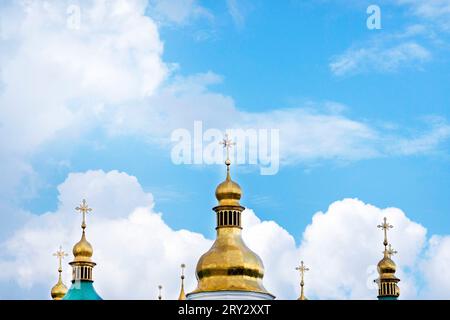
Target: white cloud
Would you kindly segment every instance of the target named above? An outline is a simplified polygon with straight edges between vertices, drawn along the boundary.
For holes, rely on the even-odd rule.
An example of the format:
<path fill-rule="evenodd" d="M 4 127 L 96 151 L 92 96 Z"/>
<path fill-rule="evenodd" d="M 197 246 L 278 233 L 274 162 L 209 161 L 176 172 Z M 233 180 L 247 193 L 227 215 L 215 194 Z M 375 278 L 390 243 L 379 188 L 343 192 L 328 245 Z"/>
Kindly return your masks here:
<path fill-rule="evenodd" d="M 387 217 L 389 221 L 394 227 L 389 234 L 389 239 L 393 246 L 399 253 L 394 259 L 398 266 L 397 274 L 402 280 L 400 284 L 402 298 L 413 298 L 417 296 L 415 280 L 406 270 L 415 268 L 419 254 L 424 244 L 426 231 L 422 226 L 408 219 L 402 211 L 396 208 L 381 209 L 354 199 L 348 199 L 331 204 L 326 213 L 316 213 L 313 217 L 312 223 L 306 228 L 300 249 L 303 259 L 312 267 L 308 275 L 308 288 L 311 296 L 328 299 L 368 299 L 376 297 L 376 291 L 373 286 L 373 280 L 376 276 L 376 265 L 382 257 L 383 243 L 383 233 L 375 227 L 382 222 L 383 217 Z"/>
<path fill-rule="evenodd" d="M 398 139 L 397 142 L 392 145 L 392 152 L 404 155 L 422 154 L 431 153 L 437 150 L 437 146 L 443 141 L 447 140 L 450 136 L 450 127 L 446 121 L 446 120 L 439 117 L 430 117 L 426 120 L 431 126 L 431 130 L 426 133 L 420 132 L 417 137 L 412 137 L 408 139 Z"/>
<path fill-rule="evenodd" d="M 212 21 L 214 17 L 210 11 L 200 5 L 198 0 L 149 0 L 149 14 L 156 19 L 163 23 L 176 24 L 184 25 L 196 19 L 201 18 L 205 18 Z"/>
<path fill-rule="evenodd" d="M 429 242 L 429 249 L 425 259 L 421 266 L 427 285 L 424 291 L 424 297 L 432 299 L 448 299 L 450 291 L 450 275 L 448 271 L 448 267 L 450 264 L 450 235 L 444 236 L 432 236 Z"/>
<path fill-rule="evenodd" d="M 15 190 L 23 178 L 35 174 L 28 160 L 39 147 L 55 139 L 73 139 L 92 128 L 98 113 L 103 112 L 115 104 L 126 104 L 152 94 L 168 74 L 167 66 L 161 60 L 163 45 L 159 38 L 157 26 L 151 19 L 145 16 L 146 0 L 120 0 L 115 1 L 80 1 L 80 29 L 73 29 L 68 22 L 73 18 L 68 10 L 71 1 L 46 2 L 42 1 L 12 2 L 2 5 L 2 45 L 0 51 L 2 92 L 0 90 L 0 155 L 2 159 L 1 172 L 5 173 L 0 192 L 7 200 L 16 197 Z"/>
<path fill-rule="evenodd" d="M 383 45 L 368 45 L 364 47 L 353 48 L 344 53 L 333 58 L 330 64 L 331 71 L 337 76 L 344 76 L 344 75 L 370 72 L 379 73 L 396 71 L 404 67 L 418 67 L 431 59 L 431 53 L 423 46 L 413 41 L 409 41 L 387 47 Z"/>
<path fill-rule="evenodd" d="M 165 299 L 176 299 L 179 288 L 179 266 L 183 261 L 188 267 L 186 287 L 188 291 L 195 288 L 194 270 L 198 259 L 210 246 L 212 241 L 200 234 L 185 230 L 174 230 L 164 222 L 162 215 L 154 211 L 154 203 L 152 195 L 144 191 L 135 177 L 119 172 L 88 171 L 69 175 L 65 182 L 59 186 L 59 203 L 57 211 L 32 217 L 7 240 L 1 244 L 0 265 L 0 298 L 49 298 L 48 291 L 56 280 L 56 260 L 50 255 L 61 243 L 67 251 L 80 239 L 80 217 L 73 209 L 84 196 L 95 210 L 88 217 L 87 237 L 94 247 L 94 259 L 98 264 L 94 272 L 96 289 L 107 299 L 155 299 L 157 294 L 157 284 L 163 284 Z M 274 221 L 262 221 L 248 208 L 244 213 L 243 223 L 245 240 L 249 247 L 260 255 L 265 265 L 265 287 L 281 299 L 295 299 L 298 294 L 298 276 L 294 268 L 302 258 L 310 268 L 306 280 L 308 297 L 316 299 L 375 299 L 376 291 L 368 286 L 376 275 L 373 268 L 382 256 L 382 234 L 376 227 L 385 215 L 395 227 L 388 236 L 399 253 L 395 256 L 403 299 L 421 296 L 416 281 L 421 269 L 416 266 L 427 263 L 427 288 L 440 298 L 445 297 L 448 283 L 437 278 L 444 265 L 448 264 L 448 237 L 432 237 L 425 262 L 418 261 L 425 242 L 425 228 L 409 219 L 401 210 L 394 208 L 380 209 L 353 199 L 346 199 L 332 204 L 325 213 L 316 213 L 304 233 L 300 248 L 295 243 L 295 238 Z M 67 265 L 64 275 L 66 282 L 70 281 L 70 271 Z M 14 291 L 18 296 L 11 296 Z"/>
<path fill-rule="evenodd" d="M 48 299 L 48 290 L 55 280 L 55 261 L 51 254 L 61 243 L 68 253 L 81 236 L 80 223 L 82 217 L 73 209 L 85 197 L 94 211 L 88 215 L 87 237 L 94 247 L 94 259 L 98 264 L 94 271 L 96 287 L 104 298 L 151 299 L 156 297 L 158 284 L 164 284 L 166 297 L 175 297 L 179 288 L 179 266 L 183 262 L 190 266 L 187 286 L 192 289 L 194 282 L 193 269 L 200 254 L 207 250 L 211 242 L 199 234 L 184 230 L 173 230 L 165 224 L 160 213 L 153 211 L 154 204 L 152 195 L 145 192 L 135 178 L 124 173 L 116 172 L 91 171 L 84 173 L 71 174 L 58 189 L 60 193 L 58 209 L 40 216 L 31 217 L 13 236 L 3 243 L 0 258 L 0 265 L 3 271 L 0 277 L 1 286 L 0 297 L 9 299 L 7 282 L 13 281 L 14 285 L 22 287 L 23 293 L 32 288 L 37 288 L 35 298 Z M 64 275 L 68 284 L 70 279 L 70 270 L 67 265 Z M 74 258 L 70 253 L 67 262 Z M 34 298 L 23 296 L 19 298 Z"/>
<path fill-rule="evenodd" d="M 172 131 L 179 128 L 184 128 L 193 132 L 194 121 L 203 121 L 203 129 L 216 128 L 221 130 L 238 128 L 245 129 L 280 129 L 280 157 L 283 164 L 294 164 L 326 160 L 351 161 L 402 154 L 406 155 L 430 153 L 439 149 L 442 143 L 447 140 L 450 127 L 444 119 L 432 118 L 424 119 L 430 128 L 417 131 L 407 135 L 403 133 L 409 128 L 397 128 L 397 130 L 387 130 L 364 121 L 350 118 L 345 114 L 348 107 L 334 102 L 308 103 L 301 107 L 274 110 L 265 112 L 246 112 L 239 109 L 231 97 L 215 91 L 210 87 L 221 82 L 221 77 L 211 72 L 187 77 L 177 77 L 144 102 L 136 105 L 117 106 L 113 112 L 101 114 L 101 121 L 110 135 L 136 135 L 155 143 L 170 146 L 169 138 Z M 148 119 L 152 119 L 152 125 L 148 126 Z"/>
<path fill-rule="evenodd" d="M 397 0 L 397 3 L 403 5 L 408 5 L 413 13 L 418 16 L 434 24 L 438 24 L 441 27 L 446 30 L 450 30 L 450 25 L 449 21 L 450 15 L 450 0 L 433 0 L 429 1 L 417 0 Z"/>

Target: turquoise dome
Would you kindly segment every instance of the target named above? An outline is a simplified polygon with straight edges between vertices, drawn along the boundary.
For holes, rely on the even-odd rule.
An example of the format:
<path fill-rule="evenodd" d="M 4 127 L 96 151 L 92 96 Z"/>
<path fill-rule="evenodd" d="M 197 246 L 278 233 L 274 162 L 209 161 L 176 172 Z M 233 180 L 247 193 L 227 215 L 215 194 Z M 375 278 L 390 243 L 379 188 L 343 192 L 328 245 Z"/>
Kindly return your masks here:
<path fill-rule="evenodd" d="M 62 300 L 103 300 L 98 294 L 95 289 L 92 281 L 76 281 L 74 282 L 73 282 L 71 287 L 66 294 Z"/>

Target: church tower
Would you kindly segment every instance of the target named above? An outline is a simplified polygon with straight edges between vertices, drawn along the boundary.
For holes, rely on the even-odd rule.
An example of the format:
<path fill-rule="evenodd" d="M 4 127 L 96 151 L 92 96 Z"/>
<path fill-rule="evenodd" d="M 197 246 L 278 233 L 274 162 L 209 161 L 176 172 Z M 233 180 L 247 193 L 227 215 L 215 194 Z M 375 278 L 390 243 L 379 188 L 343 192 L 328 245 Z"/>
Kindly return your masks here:
<path fill-rule="evenodd" d="M 199 259 L 196 270 L 196 275 L 198 282 L 197 288 L 186 296 L 188 300 L 270 300 L 275 298 L 263 286 L 264 267 L 260 257 L 247 247 L 242 238 L 241 214 L 245 208 L 241 206 L 239 201 L 242 195 L 242 191 L 239 185 L 231 179 L 230 168 L 229 149 L 234 143 L 230 141 L 226 135 L 222 143 L 226 149 L 227 157 L 225 162 L 227 170 L 226 179 L 217 186 L 215 194 L 219 204 L 213 208 L 216 214 L 216 239 L 210 250 Z"/>
<path fill-rule="evenodd" d="M 384 239 L 383 244 L 384 246 L 383 259 L 378 262 L 377 268 L 379 275 L 378 279 L 374 280 L 378 285 L 378 300 L 396 300 L 400 294 L 400 290 L 397 284 L 400 280 L 395 275 L 396 269 L 396 265 L 392 259 L 392 255 L 398 253 L 394 250 L 393 250 L 387 239 L 387 231 L 394 227 L 387 222 L 387 218 L 385 217 L 382 224 L 377 226 L 384 231 Z"/>
<path fill-rule="evenodd" d="M 62 259 L 68 255 L 62 250 L 61 246 L 58 251 L 56 253 L 52 254 L 57 257 L 59 265 L 58 270 L 58 282 L 52 287 L 51 292 L 51 296 L 53 300 L 60 300 L 65 296 L 67 292 L 67 288 L 64 283 L 63 283 L 61 274 L 63 270 L 62 269 Z"/>
<path fill-rule="evenodd" d="M 84 199 L 82 203 L 76 210 L 82 213 L 83 218 L 81 227 L 82 229 L 82 235 L 81 239 L 73 248 L 74 260 L 69 263 L 72 267 L 72 286 L 64 297 L 63 300 L 102 300 L 102 299 L 95 290 L 93 286 L 93 269 L 96 263 L 92 261 L 93 249 L 91 244 L 86 239 L 85 231 L 86 227 L 86 213 L 93 211 L 88 206 Z"/>

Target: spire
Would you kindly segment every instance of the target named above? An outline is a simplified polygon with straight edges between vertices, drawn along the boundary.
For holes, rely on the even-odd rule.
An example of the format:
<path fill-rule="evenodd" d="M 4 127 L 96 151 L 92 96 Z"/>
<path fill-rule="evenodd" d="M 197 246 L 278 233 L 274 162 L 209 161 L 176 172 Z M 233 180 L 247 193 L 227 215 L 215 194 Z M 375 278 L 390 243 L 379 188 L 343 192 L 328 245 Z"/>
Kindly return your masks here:
<path fill-rule="evenodd" d="M 181 286 L 180 293 L 178 299 L 179 300 L 186 300 L 186 297 L 184 287 L 184 281 L 185 277 L 184 274 L 185 264 L 181 264 Z"/>
<path fill-rule="evenodd" d="M 384 217 L 383 222 L 383 223 L 377 226 L 379 228 L 383 230 L 384 234 L 384 239 L 383 243 L 385 247 L 385 251 L 388 245 L 387 235 L 387 231 L 392 228 L 394 227 L 388 223 L 386 217 Z"/>
<path fill-rule="evenodd" d="M 220 142 L 226 150 L 226 157 L 225 164 L 227 168 L 226 179 L 221 183 L 217 186 L 215 194 L 217 199 L 219 203 L 217 208 L 222 206 L 237 206 L 243 209 L 240 205 L 239 201 L 242 195 L 242 191 L 240 187 L 236 182 L 232 181 L 230 174 L 230 168 L 231 162 L 229 157 L 230 153 L 230 148 L 236 145 L 236 143 L 229 139 L 228 135 L 226 133 L 224 139 Z M 236 226 L 240 226 L 240 220 L 238 225 L 236 220 L 235 222 Z"/>
<path fill-rule="evenodd" d="M 229 138 L 228 134 L 225 134 L 224 138 L 220 143 L 226 150 L 226 158 L 225 163 L 227 167 L 227 172 L 226 181 L 230 181 L 231 180 L 230 173 L 230 167 L 231 161 L 229 155 L 230 157 L 230 151 L 231 147 L 236 145 L 237 144 L 230 139 Z"/>
<path fill-rule="evenodd" d="M 304 276 L 305 272 L 309 271 L 310 269 L 305 266 L 303 261 L 301 261 L 301 263 L 299 267 L 296 267 L 296 271 L 297 269 L 300 273 L 301 281 L 300 280 L 301 292 L 300 297 L 296 300 L 308 300 L 304 294 Z"/>
<path fill-rule="evenodd" d="M 158 296 L 158 300 L 162 300 L 162 287 L 163 289 L 162 285 L 158 285 L 159 295 Z"/>
<path fill-rule="evenodd" d="M 386 217 L 383 218 L 383 223 L 377 226 L 379 228 L 383 230 L 384 234 L 384 238 L 383 245 L 384 245 L 383 258 L 378 262 L 377 268 L 379 275 L 378 279 L 374 280 L 378 285 L 378 299 L 381 300 L 397 299 L 401 293 L 397 284 L 400 280 L 395 276 L 396 266 L 393 260 L 391 259 L 393 255 L 397 253 L 392 247 L 388 240 L 387 233 L 388 230 L 394 227 L 388 223 Z"/>
<path fill-rule="evenodd" d="M 59 249 L 56 253 L 52 255 L 57 257 L 58 261 L 58 281 L 56 285 L 51 289 L 51 297 L 55 300 L 61 300 L 65 295 L 67 291 L 67 287 L 65 285 L 62 281 L 62 277 L 61 274 L 63 270 L 62 269 L 62 259 L 68 255 L 63 251 L 61 245 Z"/>
<path fill-rule="evenodd" d="M 85 232 L 86 226 L 86 214 L 93 210 L 89 207 L 85 199 L 83 199 L 82 204 L 74 209 L 82 214 L 82 222 L 81 226 L 82 230 L 82 235 L 81 239 L 73 248 L 74 262 L 85 264 L 92 268 L 96 264 L 92 262 L 91 258 L 93 254 L 93 249 L 91 244 L 87 241 Z M 84 280 L 92 280 L 92 274 L 88 272 L 87 274 L 79 275 L 75 278 L 81 277 Z"/>
<path fill-rule="evenodd" d="M 225 181 L 219 184 L 216 189 L 215 194 L 219 204 L 212 209 L 216 214 L 216 240 L 210 250 L 199 259 L 196 270 L 196 274 L 198 282 L 197 288 L 192 292 L 187 295 L 188 300 L 192 297 L 201 296 L 205 293 L 218 292 L 249 292 L 253 294 L 262 295 L 273 299 L 273 296 L 267 292 L 263 285 L 262 281 L 264 273 L 264 267 L 260 258 L 246 246 L 242 238 L 241 215 L 245 208 L 240 203 L 242 191 L 238 183 L 234 182 L 231 178 L 230 173 L 230 148 L 236 144 L 226 134 L 223 140 L 220 142 L 226 150 L 226 158 L 225 163 L 227 170 Z"/>
<path fill-rule="evenodd" d="M 93 210 L 88 205 L 85 199 L 83 199 L 81 204 L 74 209 L 82 214 L 82 222 L 81 226 L 82 230 L 81 240 L 74 245 L 73 250 L 74 260 L 69 263 L 72 267 L 72 286 L 65 297 L 68 300 L 100 300 L 101 298 L 97 293 L 92 285 L 93 281 L 93 268 L 95 267 L 96 263 L 92 261 L 93 249 L 92 245 L 87 241 L 85 229 L 86 229 L 86 214 Z"/>

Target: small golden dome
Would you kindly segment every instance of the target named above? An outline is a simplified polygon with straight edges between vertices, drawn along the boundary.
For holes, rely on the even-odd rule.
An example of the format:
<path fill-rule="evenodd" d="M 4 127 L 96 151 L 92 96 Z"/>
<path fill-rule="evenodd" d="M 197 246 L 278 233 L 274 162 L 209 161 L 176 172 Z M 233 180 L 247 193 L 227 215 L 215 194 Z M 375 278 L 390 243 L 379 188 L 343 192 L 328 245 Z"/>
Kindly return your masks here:
<path fill-rule="evenodd" d="M 229 165 L 227 165 L 227 175 L 226 180 L 219 184 L 216 189 L 215 194 L 216 197 L 219 202 L 219 206 L 228 206 L 226 205 L 235 206 L 240 206 L 239 201 L 242 195 L 242 190 L 238 183 L 235 182 L 231 179 L 229 171 Z"/>
<path fill-rule="evenodd" d="M 90 262 L 93 254 L 93 250 L 92 246 L 86 239 L 84 230 L 83 229 L 82 237 L 80 241 L 74 245 L 73 249 L 74 261 L 77 262 L 82 262 L 80 261 L 86 262 Z"/>
<path fill-rule="evenodd" d="M 396 271 L 396 265 L 393 260 L 386 256 L 381 260 L 380 260 L 377 266 L 378 271 L 380 275 L 383 274 L 394 274 Z"/>
<path fill-rule="evenodd" d="M 60 300 L 64 297 L 67 292 L 68 289 L 67 288 L 62 282 L 61 278 L 60 276 L 58 282 L 51 290 L 51 297 L 55 300 Z"/>

